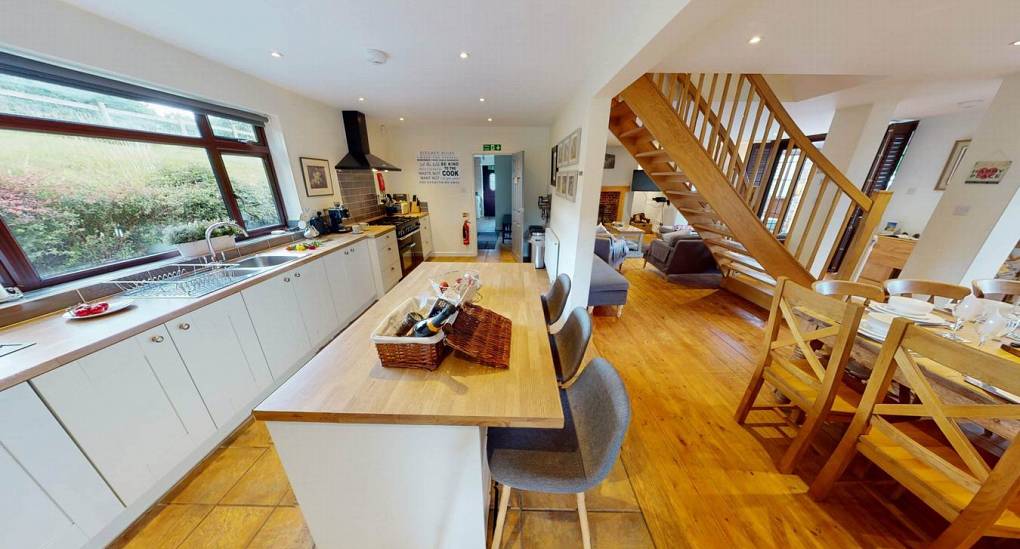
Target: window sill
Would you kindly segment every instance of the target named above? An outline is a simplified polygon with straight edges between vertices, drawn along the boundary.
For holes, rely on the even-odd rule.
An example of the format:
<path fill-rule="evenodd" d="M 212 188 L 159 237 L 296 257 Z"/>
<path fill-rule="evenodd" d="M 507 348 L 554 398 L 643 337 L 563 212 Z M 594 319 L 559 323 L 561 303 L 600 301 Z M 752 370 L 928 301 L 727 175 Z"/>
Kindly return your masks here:
<path fill-rule="evenodd" d="M 209 256 L 198 258 L 185 258 L 175 256 L 153 262 L 109 272 L 57 285 L 26 292 L 22 299 L 0 304 L 0 328 L 50 313 L 63 310 L 79 303 L 83 300 L 90 301 L 118 294 L 122 292 L 112 281 L 136 276 L 186 261 L 192 262 L 206 260 Z M 304 237 L 299 229 L 288 229 L 282 234 L 268 234 L 251 238 L 238 243 L 235 247 L 224 251 L 228 260 L 254 253 L 289 242 L 299 240 Z"/>

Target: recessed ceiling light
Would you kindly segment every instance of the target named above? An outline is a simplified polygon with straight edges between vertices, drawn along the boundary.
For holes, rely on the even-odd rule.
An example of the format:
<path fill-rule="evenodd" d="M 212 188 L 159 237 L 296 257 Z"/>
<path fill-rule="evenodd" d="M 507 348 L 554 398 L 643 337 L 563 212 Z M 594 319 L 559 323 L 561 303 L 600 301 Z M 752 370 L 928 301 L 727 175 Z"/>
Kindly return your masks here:
<path fill-rule="evenodd" d="M 365 100 L 365 98 L 363 97 L 359 97 L 358 100 L 360 102 L 364 102 Z"/>
<path fill-rule="evenodd" d="M 403 121 L 406 119 L 403 117 L 399 117 L 399 121 Z"/>
<path fill-rule="evenodd" d="M 485 102 L 485 98 L 484 97 L 480 97 L 479 100 L 481 102 Z"/>
<path fill-rule="evenodd" d="M 492 119 L 491 117 L 487 119 L 488 122 L 492 122 L 493 121 L 493 117 Z"/>
<path fill-rule="evenodd" d="M 762 38 L 760 35 L 756 35 L 751 37 L 748 41 L 749 44 L 757 44 L 761 42 Z"/>
<path fill-rule="evenodd" d="M 459 55 L 460 59 L 465 59 L 469 58 L 470 54 L 469 53 L 465 51 L 461 51 Z"/>
<path fill-rule="evenodd" d="M 283 56 L 283 54 L 281 52 L 274 50 L 270 52 L 270 55 L 275 58 L 282 58 Z"/>
<path fill-rule="evenodd" d="M 1018 40 L 1011 42 L 1011 45 L 1014 46 L 1020 46 L 1020 40 Z"/>

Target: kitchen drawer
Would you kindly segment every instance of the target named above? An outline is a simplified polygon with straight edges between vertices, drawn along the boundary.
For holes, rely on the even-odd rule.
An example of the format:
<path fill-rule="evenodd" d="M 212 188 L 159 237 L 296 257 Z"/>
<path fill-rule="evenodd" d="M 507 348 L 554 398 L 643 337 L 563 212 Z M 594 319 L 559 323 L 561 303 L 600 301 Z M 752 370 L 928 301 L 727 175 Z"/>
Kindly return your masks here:
<path fill-rule="evenodd" d="M 397 263 L 383 269 L 382 276 L 384 286 L 387 290 L 391 288 L 402 278 L 401 266 Z"/>

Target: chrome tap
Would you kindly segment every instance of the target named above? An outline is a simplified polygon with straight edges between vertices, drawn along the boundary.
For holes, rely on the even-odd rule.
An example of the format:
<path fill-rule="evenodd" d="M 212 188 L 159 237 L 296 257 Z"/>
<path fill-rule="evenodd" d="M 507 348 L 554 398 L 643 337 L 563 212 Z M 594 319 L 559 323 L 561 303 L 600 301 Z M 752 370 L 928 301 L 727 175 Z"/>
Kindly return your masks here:
<path fill-rule="evenodd" d="M 234 226 L 246 237 L 250 236 L 245 229 L 233 221 L 220 221 L 212 224 L 205 230 L 205 239 L 213 261 L 215 261 L 216 256 L 216 252 L 211 241 L 212 237 L 212 233 L 216 228 L 224 226 Z"/>

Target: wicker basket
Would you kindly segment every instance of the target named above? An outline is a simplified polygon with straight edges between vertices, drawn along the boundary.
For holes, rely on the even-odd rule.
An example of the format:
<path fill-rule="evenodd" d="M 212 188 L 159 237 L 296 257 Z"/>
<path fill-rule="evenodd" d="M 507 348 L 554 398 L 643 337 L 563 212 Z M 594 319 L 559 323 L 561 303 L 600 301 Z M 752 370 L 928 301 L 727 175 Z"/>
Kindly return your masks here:
<path fill-rule="evenodd" d="M 444 340 L 446 335 L 441 331 L 429 338 L 415 337 L 397 337 L 385 334 L 392 333 L 392 326 L 405 318 L 409 311 L 420 311 L 415 299 L 408 299 L 383 319 L 371 336 L 381 362 L 382 366 L 392 368 L 419 368 L 429 370 L 436 370 L 449 352 Z"/>
<path fill-rule="evenodd" d="M 509 368 L 512 333 L 512 324 L 511 320 L 487 309 L 468 303 L 463 305 L 446 338 L 447 344 L 473 361 L 488 366 L 499 368 Z"/>

